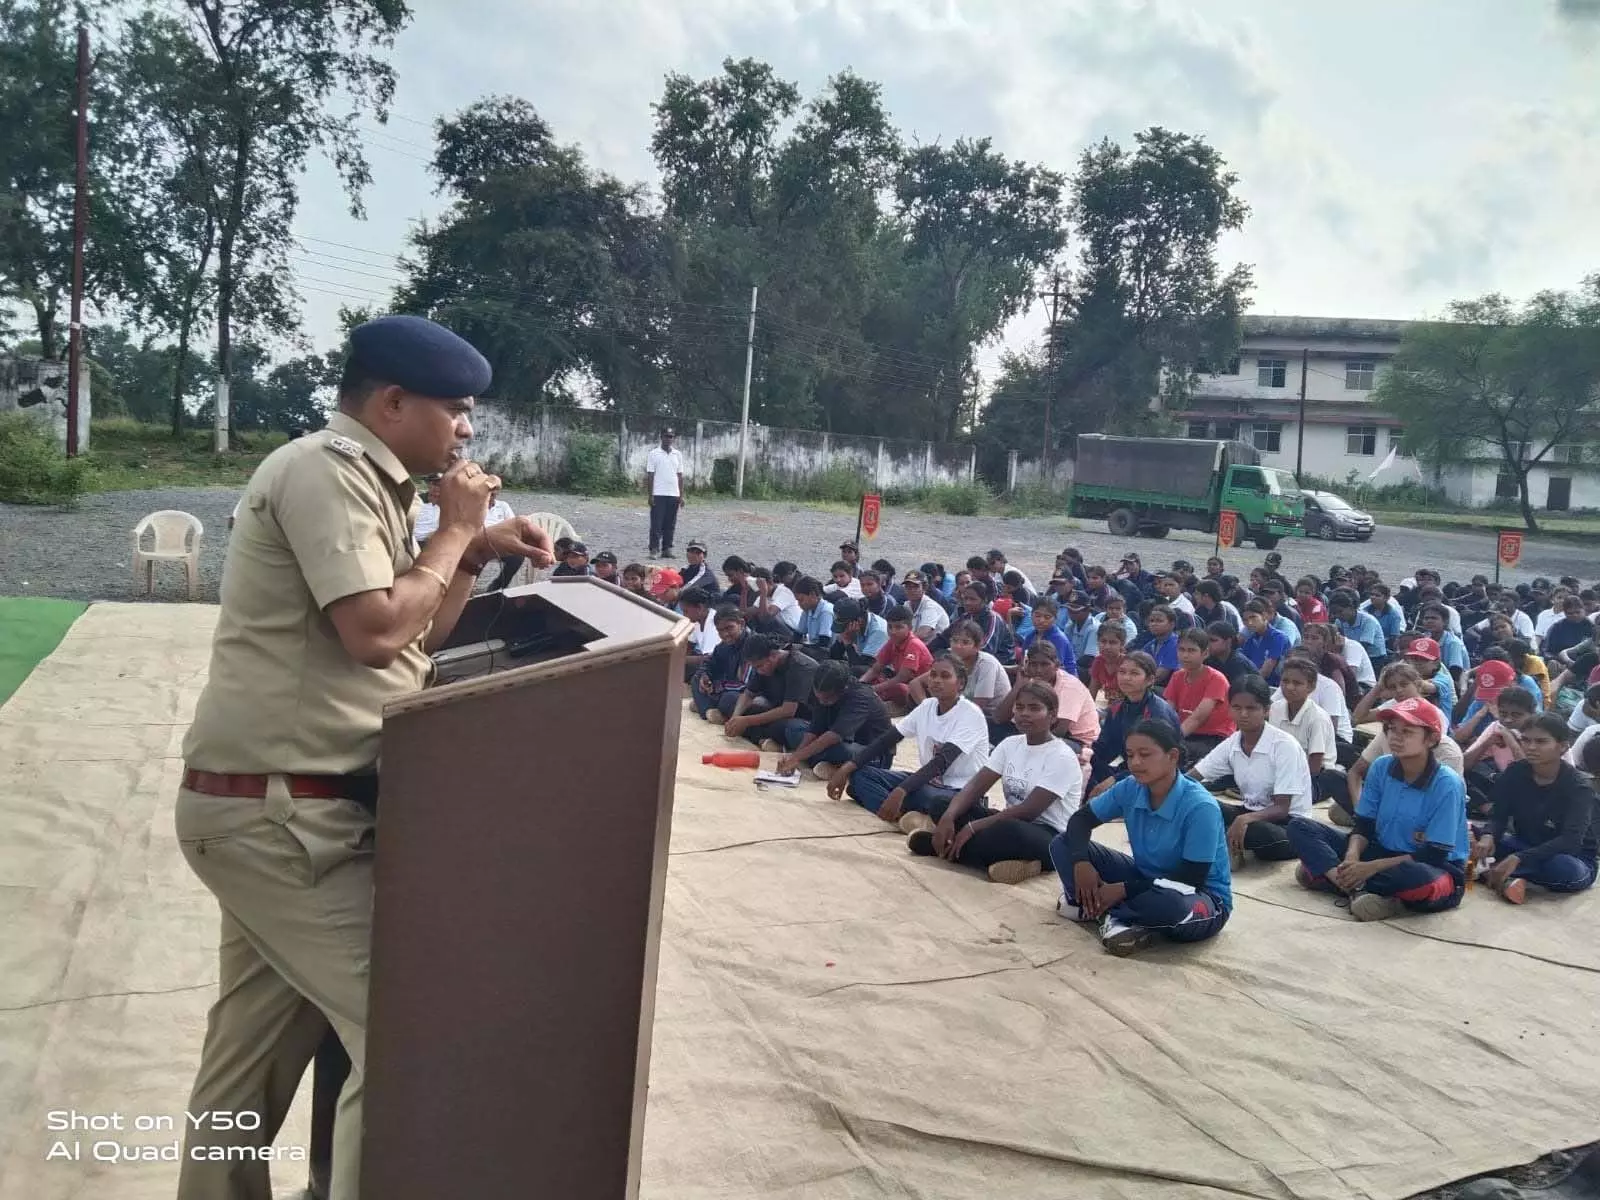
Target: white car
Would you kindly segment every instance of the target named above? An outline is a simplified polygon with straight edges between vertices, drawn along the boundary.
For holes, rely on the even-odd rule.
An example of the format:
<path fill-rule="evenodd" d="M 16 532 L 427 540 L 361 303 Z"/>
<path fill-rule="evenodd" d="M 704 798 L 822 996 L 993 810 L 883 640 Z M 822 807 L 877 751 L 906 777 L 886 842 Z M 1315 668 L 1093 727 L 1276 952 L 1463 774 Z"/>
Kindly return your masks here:
<path fill-rule="evenodd" d="M 1303 494 L 1305 507 L 1305 536 L 1332 540 L 1351 539 L 1365 542 L 1372 537 L 1376 523 L 1370 514 L 1354 508 L 1338 495 L 1323 491 L 1304 490 Z"/>

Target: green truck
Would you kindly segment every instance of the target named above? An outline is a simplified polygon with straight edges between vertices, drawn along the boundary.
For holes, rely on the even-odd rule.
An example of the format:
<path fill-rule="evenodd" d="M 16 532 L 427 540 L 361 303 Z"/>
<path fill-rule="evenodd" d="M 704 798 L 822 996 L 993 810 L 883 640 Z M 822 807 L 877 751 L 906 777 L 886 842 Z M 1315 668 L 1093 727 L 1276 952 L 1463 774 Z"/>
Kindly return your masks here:
<path fill-rule="evenodd" d="M 1070 509 L 1072 516 L 1106 519 L 1110 532 L 1119 536 L 1165 537 L 1173 527 L 1215 533 L 1224 510 L 1237 513 L 1236 545 L 1251 539 L 1259 549 L 1273 549 L 1283 537 L 1304 536 L 1304 500 L 1292 474 L 1261 465 L 1259 453 L 1246 442 L 1217 440 L 1123 437 L 1089 434 L 1079 436 Z"/>

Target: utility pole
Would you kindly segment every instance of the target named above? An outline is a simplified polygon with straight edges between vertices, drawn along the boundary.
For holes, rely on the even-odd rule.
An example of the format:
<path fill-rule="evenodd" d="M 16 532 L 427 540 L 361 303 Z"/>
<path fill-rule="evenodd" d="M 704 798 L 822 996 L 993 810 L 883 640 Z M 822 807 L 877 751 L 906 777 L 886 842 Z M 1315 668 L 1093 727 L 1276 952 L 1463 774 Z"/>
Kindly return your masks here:
<path fill-rule="evenodd" d="M 1049 323 L 1047 337 L 1047 370 L 1044 402 L 1042 461 L 1045 477 L 1049 477 L 1053 461 L 1052 410 L 1053 398 L 1057 381 L 1057 330 L 1061 297 L 1059 269 L 1052 273 L 1048 310 Z"/>
<path fill-rule="evenodd" d="M 753 284 L 751 293 L 750 312 L 747 339 L 747 351 L 744 380 L 741 417 L 740 445 L 737 470 L 736 497 L 742 498 L 748 445 L 750 394 L 753 363 L 753 342 L 756 317 L 758 288 Z"/>
<path fill-rule="evenodd" d="M 1309 348 L 1302 348 L 1302 368 L 1299 395 L 1297 429 L 1297 452 L 1295 474 L 1297 485 L 1301 481 L 1303 465 L 1304 434 L 1305 430 L 1308 365 Z"/>
<path fill-rule="evenodd" d="M 76 175 L 69 333 L 69 368 L 67 414 L 66 454 L 70 458 L 79 454 L 79 416 L 83 399 L 80 393 L 80 375 L 83 353 L 83 336 L 82 315 L 84 256 L 87 222 L 87 174 L 88 140 L 87 109 L 90 66 L 88 30 L 81 24 L 78 30 L 76 80 Z"/>

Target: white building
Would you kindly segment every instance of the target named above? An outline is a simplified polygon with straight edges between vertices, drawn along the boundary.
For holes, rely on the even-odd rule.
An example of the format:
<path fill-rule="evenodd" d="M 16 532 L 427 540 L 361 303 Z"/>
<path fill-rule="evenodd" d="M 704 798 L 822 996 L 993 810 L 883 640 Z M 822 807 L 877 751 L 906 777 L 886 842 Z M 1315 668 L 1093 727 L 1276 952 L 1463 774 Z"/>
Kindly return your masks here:
<path fill-rule="evenodd" d="M 1373 390 L 1394 357 L 1408 322 L 1370 319 L 1245 315 L 1240 356 L 1214 374 L 1202 374 L 1197 392 L 1183 416 L 1189 437 L 1234 437 L 1255 445 L 1268 465 L 1343 482 L 1352 471 L 1363 481 L 1383 464 L 1392 448 L 1399 448 L 1399 457 L 1374 482 L 1380 485 L 1419 477 L 1415 461 L 1404 456 L 1403 431 L 1398 422 L 1372 404 Z M 1304 439 L 1300 440 L 1303 391 Z"/>
<path fill-rule="evenodd" d="M 1504 471 L 1498 450 L 1485 445 L 1471 460 L 1423 470 L 1405 450 L 1400 422 L 1373 404 L 1372 397 L 1411 322 L 1375 319 L 1248 315 L 1243 318 L 1240 356 L 1216 374 L 1205 374 L 1182 419 L 1189 437 L 1233 437 L 1254 444 L 1269 465 L 1343 484 L 1353 472 L 1358 482 L 1380 487 L 1415 479 L 1443 489 L 1452 501 L 1478 507 L 1517 501 L 1515 478 Z M 1545 512 L 1600 507 L 1600 450 L 1575 445 L 1554 447 L 1529 474 L 1530 501 Z M 1300 443 L 1302 387 L 1304 392 L 1304 441 Z"/>

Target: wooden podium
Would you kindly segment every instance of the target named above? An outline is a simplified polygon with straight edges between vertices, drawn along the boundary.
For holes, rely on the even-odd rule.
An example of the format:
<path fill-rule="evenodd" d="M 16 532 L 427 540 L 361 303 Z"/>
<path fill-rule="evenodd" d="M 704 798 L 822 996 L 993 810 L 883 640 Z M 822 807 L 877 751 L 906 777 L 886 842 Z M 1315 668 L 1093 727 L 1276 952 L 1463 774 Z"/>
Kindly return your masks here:
<path fill-rule="evenodd" d="M 472 599 L 447 646 L 435 655 L 441 683 L 387 707 L 383 729 L 361 1182 L 364 1200 L 529 1200 L 624 1200 L 637 1194 L 686 646 L 691 622 L 606 583 L 576 577 L 552 580 Z"/>

